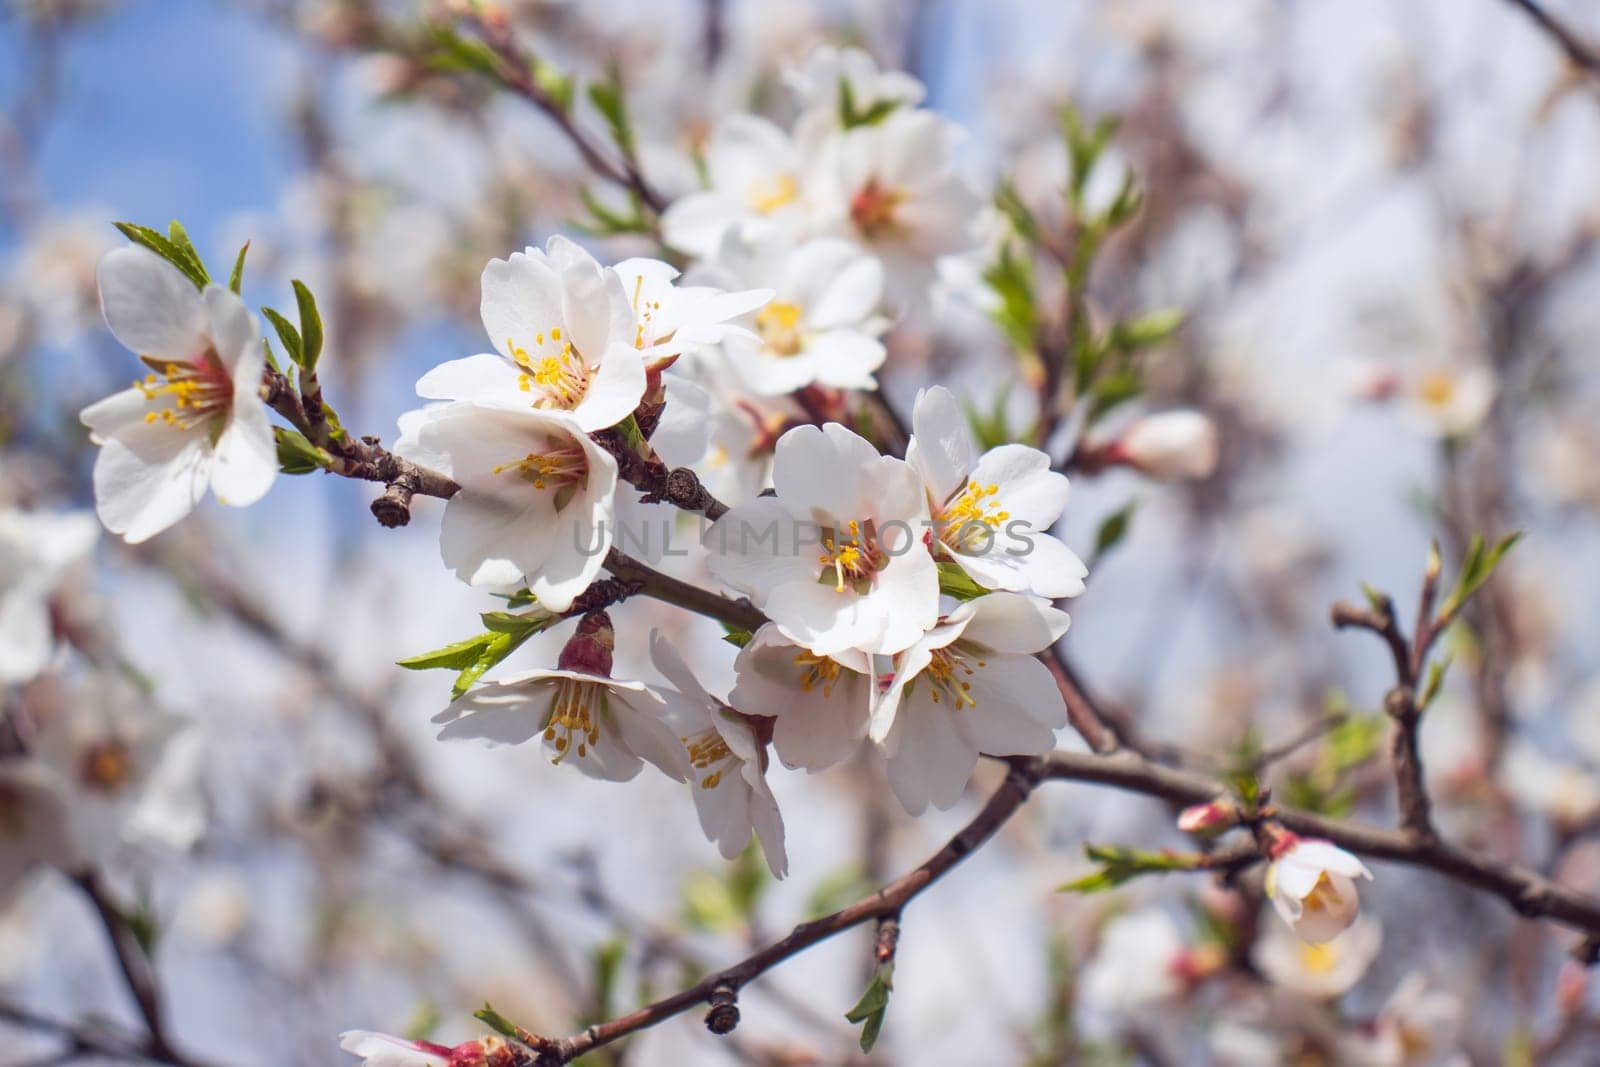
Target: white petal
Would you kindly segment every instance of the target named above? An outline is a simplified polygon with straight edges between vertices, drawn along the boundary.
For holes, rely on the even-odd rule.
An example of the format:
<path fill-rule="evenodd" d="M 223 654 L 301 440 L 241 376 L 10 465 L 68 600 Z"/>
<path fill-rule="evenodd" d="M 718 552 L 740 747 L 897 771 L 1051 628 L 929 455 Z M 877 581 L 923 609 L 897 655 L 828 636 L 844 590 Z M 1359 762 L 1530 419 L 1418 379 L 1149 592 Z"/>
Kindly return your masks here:
<path fill-rule="evenodd" d="M 193 431 L 178 430 L 158 421 L 150 424 L 139 423 L 123 428 L 118 436 L 106 442 L 95 464 L 93 476 L 97 513 L 104 525 L 129 543 L 139 543 L 168 528 L 189 513 L 202 498 L 209 483 L 212 454 L 202 426 Z"/>
<path fill-rule="evenodd" d="M 230 290 L 216 285 L 208 285 L 202 295 L 207 311 L 210 335 L 215 343 L 217 354 L 223 365 L 232 371 L 238 368 L 243 359 L 255 373 L 246 375 L 252 388 L 259 389 L 261 373 L 265 360 L 259 323 L 240 298 Z"/>
<path fill-rule="evenodd" d="M 912 693 L 897 720 L 894 743 L 895 755 L 888 760 L 887 770 L 893 790 L 908 814 L 919 816 L 930 804 L 943 811 L 958 801 L 976 766 L 977 753 L 958 729 L 951 712 L 927 700 L 926 689 Z"/>
<path fill-rule="evenodd" d="M 573 416 L 584 430 L 590 432 L 616 425 L 638 406 L 646 387 L 646 374 L 641 353 L 629 344 L 612 344 L 605 351 L 583 397 L 573 411 Z"/>
<path fill-rule="evenodd" d="M 233 506 L 247 506 L 259 500 L 270 488 L 278 472 L 275 441 L 265 405 L 254 395 L 244 404 L 236 404 L 228 423 L 215 444 L 215 458 L 210 477 L 211 487 L 219 502 Z"/>
<path fill-rule="evenodd" d="M 907 460 L 917 467 L 935 499 L 942 504 L 964 486 L 977 461 L 976 448 L 964 414 L 952 393 L 943 387 L 936 386 L 919 392 L 913 408 L 914 441 L 907 451 Z"/>
<path fill-rule="evenodd" d="M 967 602 L 956 614 L 970 619 L 963 632 L 964 639 L 1003 653 L 1030 654 L 1041 651 L 1053 644 L 1067 631 L 1069 619 L 1066 614 L 1033 598 L 1011 593 L 992 593 Z"/>
<path fill-rule="evenodd" d="M 1039 755 L 1053 750 L 1055 743 L 1054 729 L 1066 725 L 1067 714 L 1061 693 L 1048 669 L 1034 658 L 1019 656 L 998 656 L 968 678 L 970 695 L 976 703 L 957 714 L 957 722 L 979 751 L 991 755 Z"/>
<path fill-rule="evenodd" d="M 120 342 L 138 354 L 191 360 L 208 346 L 208 319 L 204 302 L 195 285 L 176 268 L 155 253 L 138 246 L 127 246 L 110 251 L 99 261 L 98 276 L 101 306 L 109 327 Z"/>
<path fill-rule="evenodd" d="M 519 371 L 508 359 L 492 354 L 481 354 L 442 363 L 429 371 L 416 383 L 416 393 L 423 398 L 461 401 L 502 402 L 523 406 L 529 403 L 528 395 L 519 390 Z"/>
<path fill-rule="evenodd" d="M 536 347 L 535 338 L 540 334 L 548 335 L 562 324 L 562 287 L 557 273 L 547 262 L 522 253 L 515 253 L 507 260 L 492 259 L 482 274 L 481 316 L 491 342 L 502 355 L 511 358 L 513 345 L 530 350 Z"/>

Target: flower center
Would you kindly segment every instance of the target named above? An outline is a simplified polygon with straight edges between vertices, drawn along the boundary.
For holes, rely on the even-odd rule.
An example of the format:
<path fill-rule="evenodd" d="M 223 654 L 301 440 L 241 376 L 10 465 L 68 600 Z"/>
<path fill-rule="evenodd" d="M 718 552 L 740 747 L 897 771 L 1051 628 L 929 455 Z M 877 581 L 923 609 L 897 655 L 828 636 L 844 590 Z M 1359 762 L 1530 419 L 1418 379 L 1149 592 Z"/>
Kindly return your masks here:
<path fill-rule="evenodd" d="M 889 235 L 898 228 L 895 217 L 898 205 L 905 197 L 901 191 L 884 186 L 876 178 L 872 178 L 852 195 L 850 206 L 850 214 L 853 225 L 864 236 L 871 239 Z"/>
<path fill-rule="evenodd" d="M 1315 944 L 1307 942 L 1300 942 L 1299 949 L 1302 965 L 1309 972 L 1315 974 L 1326 974 L 1333 970 L 1338 961 L 1338 952 L 1328 944 Z"/>
<path fill-rule="evenodd" d="M 834 528 L 825 528 L 822 534 L 822 551 L 817 560 L 822 566 L 818 581 L 826 583 L 831 581 L 837 591 L 842 593 L 849 588 L 861 595 L 870 590 L 872 576 L 887 563 L 887 555 L 878 543 L 874 523 L 870 520 L 863 524 L 851 519 L 844 534 Z"/>
<path fill-rule="evenodd" d="M 635 313 L 636 321 L 635 348 L 642 349 L 667 341 L 676 330 L 671 331 L 660 337 L 655 336 L 656 320 L 661 308 L 660 300 L 641 302 L 644 275 L 636 275 L 631 304 Z"/>
<path fill-rule="evenodd" d="M 551 327 L 548 340 L 543 332 L 536 334 L 534 352 L 516 344 L 514 339 L 508 337 L 506 343 L 514 361 L 523 369 L 518 378 L 518 388 L 524 392 L 531 392 L 537 387 L 540 395 L 534 402 L 534 407 L 545 408 L 571 409 L 580 402 L 588 390 L 592 377 L 591 368 L 569 340 L 563 341 L 561 327 Z"/>
<path fill-rule="evenodd" d="M 165 360 L 143 354 L 139 358 L 153 371 L 134 384 L 146 399 L 158 402 L 162 406 L 145 414 L 145 423 L 159 422 L 181 429 L 188 429 L 226 413 L 231 405 L 233 392 L 231 377 L 213 350 L 208 349 L 193 362 Z"/>
<path fill-rule="evenodd" d="M 842 669 L 841 665 L 830 657 L 817 655 L 807 650 L 802 650 L 794 657 L 794 663 L 803 668 L 800 685 L 803 692 L 810 692 L 820 684 L 824 698 L 831 697 L 832 689 Z"/>
<path fill-rule="evenodd" d="M 763 179 L 751 182 L 747 190 L 747 199 L 751 210 L 763 215 L 770 214 L 792 203 L 799 197 L 799 184 L 792 174 L 785 172 L 768 179 Z"/>
<path fill-rule="evenodd" d="M 936 527 L 940 540 L 956 551 L 975 547 L 981 551 L 992 543 L 993 535 L 990 531 L 998 528 L 1010 519 L 1010 513 L 1000 506 L 997 484 L 982 485 L 970 479 L 965 488 L 942 508 L 936 508 Z"/>
<path fill-rule="evenodd" d="M 126 745 L 116 739 L 107 739 L 89 746 L 80 754 L 78 772 L 79 782 L 86 788 L 99 793 L 113 795 L 121 792 L 129 783 L 132 773 L 131 755 Z"/>
<path fill-rule="evenodd" d="M 600 738 L 600 724 L 607 707 L 607 688 L 603 685 L 564 677 L 558 681 L 542 740 L 553 744 L 557 754 L 551 762 L 558 765 L 575 749 L 578 758 L 584 758 Z"/>
<path fill-rule="evenodd" d="M 490 473 L 497 474 L 511 472 L 540 490 L 553 489 L 557 495 L 557 508 L 563 507 L 572 495 L 586 486 L 588 477 L 588 460 L 582 448 L 576 442 L 558 443 L 551 441 L 541 450 L 532 451 L 522 458 L 493 467 Z"/>
<path fill-rule="evenodd" d="M 799 326 L 802 315 L 802 308 L 796 304 L 778 301 L 772 301 L 757 312 L 755 324 L 758 332 L 767 348 L 779 356 L 794 356 L 802 350 L 804 343 Z"/>
<path fill-rule="evenodd" d="M 698 781 L 701 788 L 714 789 L 720 784 L 725 765 L 732 757 L 732 751 L 718 732 L 712 728 L 692 737 L 683 737 L 691 765 L 697 771 L 711 771 Z"/>
<path fill-rule="evenodd" d="M 976 699 L 970 694 L 971 684 L 965 679 L 975 674 L 975 668 L 967 663 L 965 655 L 952 646 L 932 650 L 931 661 L 922 674 L 931 682 L 930 697 L 935 704 L 943 704 L 945 697 L 950 700 L 954 710 L 959 711 L 967 707 L 976 707 Z M 977 667 L 986 667 L 986 661 L 977 660 Z"/>
<path fill-rule="evenodd" d="M 1326 872 L 1322 872 L 1307 895 L 1302 899 L 1302 907 L 1306 912 L 1319 913 L 1326 912 L 1338 903 L 1339 894 Z"/>
<path fill-rule="evenodd" d="M 1449 374 L 1443 371 L 1432 371 L 1423 375 L 1418 382 L 1418 393 L 1424 405 L 1434 408 L 1441 408 L 1449 404 L 1456 394 L 1457 388 L 1455 379 Z"/>

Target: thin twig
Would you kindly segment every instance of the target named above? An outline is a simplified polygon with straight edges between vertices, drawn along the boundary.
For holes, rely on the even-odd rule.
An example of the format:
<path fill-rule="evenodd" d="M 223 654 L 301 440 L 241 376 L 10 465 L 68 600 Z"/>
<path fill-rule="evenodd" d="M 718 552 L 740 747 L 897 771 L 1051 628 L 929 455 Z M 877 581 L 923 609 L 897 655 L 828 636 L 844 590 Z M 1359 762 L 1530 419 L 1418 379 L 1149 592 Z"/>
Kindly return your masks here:
<path fill-rule="evenodd" d="M 1511 4 L 1525 12 L 1553 41 L 1573 65 L 1592 75 L 1600 76 L 1600 54 L 1583 41 L 1574 33 L 1551 15 L 1535 0 L 1508 0 Z"/>

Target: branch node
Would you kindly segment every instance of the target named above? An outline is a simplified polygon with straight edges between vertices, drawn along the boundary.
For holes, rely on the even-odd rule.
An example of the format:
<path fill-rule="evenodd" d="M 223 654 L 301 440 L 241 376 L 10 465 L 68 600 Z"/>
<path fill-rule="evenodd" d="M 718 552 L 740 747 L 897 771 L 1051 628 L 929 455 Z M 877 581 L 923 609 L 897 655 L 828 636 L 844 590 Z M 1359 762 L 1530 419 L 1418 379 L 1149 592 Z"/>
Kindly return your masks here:
<path fill-rule="evenodd" d="M 719 984 L 713 989 L 709 998 L 709 1009 L 705 1017 L 705 1025 L 711 1033 L 721 1036 L 732 1032 L 740 1020 L 740 1013 L 737 1003 L 737 988 L 730 983 L 725 982 Z"/>
<path fill-rule="evenodd" d="M 387 528 L 396 528 L 408 525 L 410 518 L 410 505 L 417 488 L 412 477 L 403 473 L 387 485 L 383 493 L 372 502 L 371 511 L 381 525 Z"/>

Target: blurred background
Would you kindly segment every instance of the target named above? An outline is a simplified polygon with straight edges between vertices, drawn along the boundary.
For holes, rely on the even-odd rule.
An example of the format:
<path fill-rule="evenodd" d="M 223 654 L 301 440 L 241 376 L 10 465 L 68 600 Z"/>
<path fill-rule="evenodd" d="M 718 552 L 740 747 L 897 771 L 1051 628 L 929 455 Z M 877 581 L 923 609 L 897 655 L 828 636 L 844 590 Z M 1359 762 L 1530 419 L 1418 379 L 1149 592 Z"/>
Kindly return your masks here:
<path fill-rule="evenodd" d="M 1515 0 L 1058 0 L 874 2 L 499 3 L 534 52 L 585 80 L 621 70 L 647 175 L 675 197 L 696 185 L 692 151 L 727 113 L 788 114 L 779 75 L 822 41 L 855 44 L 927 84 L 929 106 L 966 128 L 961 167 L 986 196 L 1003 177 L 1042 215 L 1067 171 L 1058 109 L 1121 119 L 1089 194 L 1131 172 L 1145 206 L 1096 262 L 1088 292 L 1107 315 L 1181 308 L 1184 327 L 1149 357 L 1139 410 L 1199 409 L 1217 425 L 1221 458 L 1209 477 L 1163 482 L 1120 470 L 1078 476 L 1060 535 L 1093 565 L 1065 645 L 1088 685 L 1138 736 L 1196 768 L 1212 768 L 1317 731 L 1265 775 L 1284 800 L 1380 823 L 1393 818 L 1380 707 L 1390 667 L 1379 641 L 1332 631 L 1327 606 L 1369 584 L 1414 604 L 1430 538 L 1456 566 L 1474 535 L 1526 534 L 1444 643 L 1453 665 L 1423 724 L 1423 754 L 1442 829 L 1456 841 L 1600 892 L 1600 564 L 1600 300 L 1600 75 L 1573 62 Z M 488 603 L 439 565 L 433 501 L 400 531 L 370 521 L 371 486 L 315 475 L 283 478 L 249 511 L 214 506 L 137 549 L 105 536 L 58 593 L 81 660 L 7 690 L 8 709 L 136 698 L 188 724 L 153 812 L 108 851 L 102 877 L 152 951 L 173 1046 L 203 1063 L 335 1064 L 338 1032 L 356 1027 L 462 1041 L 484 1001 L 535 1031 L 564 1033 L 662 994 L 917 864 L 968 819 L 1002 772 L 988 766 L 955 810 L 907 819 L 869 762 L 821 775 L 774 775 L 789 827 L 790 877 L 772 885 L 757 856 L 722 864 L 672 782 L 642 778 L 622 788 L 552 771 L 538 751 L 439 745 L 427 720 L 449 697 L 445 675 L 401 672 L 393 662 L 473 633 Z M 92 451 L 75 413 L 136 373 L 98 316 L 94 263 L 122 240 L 110 223 L 182 221 L 217 273 L 248 239 L 247 303 L 291 307 L 290 277 L 316 290 L 330 331 L 323 375 L 347 425 L 390 441 L 422 370 L 483 347 L 477 281 L 484 262 L 573 227 L 590 174 L 557 129 L 524 102 L 427 63 L 423 25 L 450 5 L 362 0 L 5 0 L 0 7 L 0 506 L 26 514 L 90 508 Z M 1263 959 L 1254 923 L 1261 892 L 1178 875 L 1088 897 L 1054 891 L 1086 870 L 1083 842 L 1182 847 L 1165 805 L 1083 785 L 1052 784 L 991 844 L 907 911 L 889 1019 L 875 1063 L 1039 1063 L 1596 1063 L 1595 1003 L 1561 933 L 1436 876 L 1379 864 L 1363 895 L 1383 948 L 1335 979 Z M 57 871 L 16 878 L 0 910 L 0 1063 L 98 1062 L 23 1016 L 142 1025 L 88 897 Z M 590 1057 L 594 1063 L 850 1063 L 862 1058 L 844 1018 L 870 973 L 869 931 L 853 931 L 792 961 L 745 992 L 741 1029 L 718 1040 L 691 1014 Z M 1019 363 L 983 301 L 953 294 L 932 317 L 893 330 L 883 390 L 904 411 L 919 387 L 939 380 L 1020 436 L 1038 415 Z M 651 674 L 641 650 L 651 625 L 672 625 L 708 682 L 732 678 L 721 629 L 641 602 L 618 610 L 619 674 Z M 1428 1043 L 1382 1045 L 1400 992 L 1437 1024 Z M 1548 3 L 1576 39 L 1600 42 L 1600 15 L 1591 4 Z M 627 236 L 582 238 L 606 260 L 649 247 Z M 1124 538 L 1097 555 L 1096 536 L 1116 513 L 1131 515 Z M 554 647 L 533 642 L 507 668 L 541 665 Z"/>

